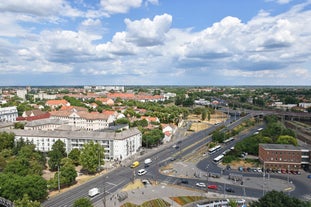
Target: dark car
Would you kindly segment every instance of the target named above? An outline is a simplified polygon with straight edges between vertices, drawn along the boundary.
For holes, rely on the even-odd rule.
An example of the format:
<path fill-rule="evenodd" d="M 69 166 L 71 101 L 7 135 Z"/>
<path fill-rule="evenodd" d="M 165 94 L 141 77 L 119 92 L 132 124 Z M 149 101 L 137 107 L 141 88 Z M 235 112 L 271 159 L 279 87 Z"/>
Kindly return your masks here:
<path fill-rule="evenodd" d="M 233 188 L 229 187 L 227 187 L 225 188 L 226 192 L 234 193 L 235 192 Z"/>
<path fill-rule="evenodd" d="M 183 184 L 189 184 L 188 180 L 182 179 L 181 182 Z"/>

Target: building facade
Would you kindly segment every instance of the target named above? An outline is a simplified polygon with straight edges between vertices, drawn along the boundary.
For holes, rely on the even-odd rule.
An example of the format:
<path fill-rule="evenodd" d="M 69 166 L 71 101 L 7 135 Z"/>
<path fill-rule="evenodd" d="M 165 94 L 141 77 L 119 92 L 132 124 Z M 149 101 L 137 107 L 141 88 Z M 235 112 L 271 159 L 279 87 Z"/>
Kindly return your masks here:
<path fill-rule="evenodd" d="M 18 117 L 18 113 L 17 108 L 16 106 L 11 106 L 13 107 L 8 107 L 0 108 L 0 122 L 15 122 L 17 117 Z"/>
<path fill-rule="evenodd" d="M 267 169 L 282 170 L 298 170 L 302 168 L 308 168 L 310 163 L 310 149 L 305 148 L 292 145 L 278 144 L 260 144 L 259 147 L 259 161 L 263 164 L 263 168 Z"/>
<path fill-rule="evenodd" d="M 132 128 L 119 132 L 112 132 L 78 131 L 51 131 L 29 130 L 21 130 L 15 129 L 5 131 L 15 133 L 15 141 L 22 140 L 32 142 L 36 146 L 36 150 L 43 152 L 47 152 L 51 151 L 53 145 L 58 139 L 65 143 L 66 152 L 69 153 L 73 148 L 82 149 L 84 144 L 93 141 L 100 144 L 104 148 L 105 160 L 123 160 L 130 157 L 138 152 L 142 146 L 142 135 L 140 131 L 136 128 Z"/>

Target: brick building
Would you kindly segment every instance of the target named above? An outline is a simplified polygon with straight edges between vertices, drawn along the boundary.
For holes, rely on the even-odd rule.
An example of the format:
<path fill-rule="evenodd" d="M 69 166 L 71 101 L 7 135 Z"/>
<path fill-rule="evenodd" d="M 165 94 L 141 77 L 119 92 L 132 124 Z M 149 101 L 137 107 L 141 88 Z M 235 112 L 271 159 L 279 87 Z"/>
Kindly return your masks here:
<path fill-rule="evenodd" d="M 293 146 L 295 145 L 279 144 L 260 144 L 259 147 L 259 160 L 262 164 L 264 169 L 286 170 L 298 170 L 302 168 L 308 168 L 310 163 L 310 149 L 307 149 L 303 147 Z"/>

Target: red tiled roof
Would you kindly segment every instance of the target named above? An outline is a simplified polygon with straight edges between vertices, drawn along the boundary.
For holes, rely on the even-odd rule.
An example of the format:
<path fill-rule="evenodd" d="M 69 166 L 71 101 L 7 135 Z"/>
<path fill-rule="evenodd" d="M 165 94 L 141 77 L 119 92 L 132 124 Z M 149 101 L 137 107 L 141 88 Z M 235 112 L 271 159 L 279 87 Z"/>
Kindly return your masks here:
<path fill-rule="evenodd" d="M 61 100 L 48 100 L 46 101 L 46 105 L 54 106 L 53 105 L 55 106 L 56 104 L 57 106 L 60 105 L 67 105 L 69 102 L 63 99 Z"/>
<path fill-rule="evenodd" d="M 15 120 L 20 121 L 32 121 L 37 120 L 50 118 L 51 114 L 49 112 L 45 112 L 45 113 L 39 115 L 26 117 L 17 117 L 17 119 Z"/>

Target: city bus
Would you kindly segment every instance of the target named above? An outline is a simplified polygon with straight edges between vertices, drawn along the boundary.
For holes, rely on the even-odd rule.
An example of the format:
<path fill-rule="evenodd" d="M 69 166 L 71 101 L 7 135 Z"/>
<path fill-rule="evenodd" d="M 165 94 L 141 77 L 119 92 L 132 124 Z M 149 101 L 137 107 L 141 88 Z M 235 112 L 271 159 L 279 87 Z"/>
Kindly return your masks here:
<path fill-rule="evenodd" d="M 214 147 L 209 149 L 208 152 L 209 150 L 209 154 L 212 154 L 216 152 L 222 148 L 220 147 L 222 146 L 218 145 Z"/>
<path fill-rule="evenodd" d="M 223 159 L 224 155 L 222 154 L 220 155 L 213 159 L 215 160 L 212 160 L 216 163 L 218 163 Z"/>
<path fill-rule="evenodd" d="M 235 140 L 234 139 L 232 136 L 231 138 L 224 140 L 224 142 L 222 143 L 227 144 L 231 142 Z"/>

